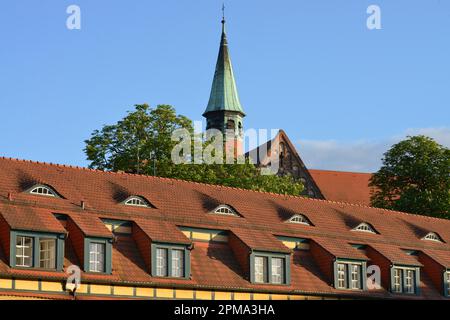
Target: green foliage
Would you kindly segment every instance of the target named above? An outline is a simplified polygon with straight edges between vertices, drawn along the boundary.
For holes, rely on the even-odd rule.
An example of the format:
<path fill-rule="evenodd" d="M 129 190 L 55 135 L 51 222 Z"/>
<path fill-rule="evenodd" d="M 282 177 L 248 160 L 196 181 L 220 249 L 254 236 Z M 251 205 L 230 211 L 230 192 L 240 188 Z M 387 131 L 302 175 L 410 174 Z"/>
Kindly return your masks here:
<path fill-rule="evenodd" d="M 376 188 L 376 192 L 372 196 L 371 201 L 373 206 L 413 213 L 439 217 L 450 218 L 450 149 L 443 147 L 430 138 L 423 136 L 413 136 L 394 145 L 384 156 L 383 165 L 379 171 L 373 175 L 370 185 Z"/>
<path fill-rule="evenodd" d="M 252 164 L 247 161 L 243 164 L 174 164 L 171 160 L 171 151 L 177 143 L 171 140 L 172 131 L 183 127 L 193 134 L 192 121 L 184 116 L 177 115 L 173 107 L 166 105 L 159 105 L 154 109 L 147 105 L 135 105 L 135 110 L 114 125 L 106 125 L 100 130 L 96 130 L 92 133 L 91 138 L 85 141 L 86 146 L 84 150 L 90 163 L 89 167 L 102 170 L 119 171 L 165 177 L 205 183 L 222 185 L 247 189 L 294 195 L 299 195 L 303 189 L 303 185 L 289 176 L 280 177 L 272 175 L 261 175 L 260 171 Z"/>

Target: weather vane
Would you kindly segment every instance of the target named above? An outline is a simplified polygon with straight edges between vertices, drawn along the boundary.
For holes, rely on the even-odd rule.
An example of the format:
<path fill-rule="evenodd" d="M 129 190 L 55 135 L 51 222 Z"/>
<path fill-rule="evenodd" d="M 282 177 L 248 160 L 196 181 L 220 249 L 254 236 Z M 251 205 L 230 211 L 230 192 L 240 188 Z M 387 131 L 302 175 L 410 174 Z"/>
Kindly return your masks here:
<path fill-rule="evenodd" d="M 223 2 L 222 9 L 223 15 L 223 19 L 222 19 L 224 23 L 225 21 L 225 6 Z"/>

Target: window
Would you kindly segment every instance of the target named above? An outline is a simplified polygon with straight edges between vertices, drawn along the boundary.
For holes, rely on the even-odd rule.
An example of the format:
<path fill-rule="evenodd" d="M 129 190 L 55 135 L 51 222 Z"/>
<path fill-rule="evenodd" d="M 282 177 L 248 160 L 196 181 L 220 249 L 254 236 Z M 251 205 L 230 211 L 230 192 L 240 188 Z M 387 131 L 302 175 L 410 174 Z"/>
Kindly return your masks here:
<path fill-rule="evenodd" d="M 255 282 L 260 283 L 266 283 L 268 282 L 267 271 L 267 257 L 256 256 L 255 259 Z"/>
<path fill-rule="evenodd" d="M 190 271 L 190 258 L 187 251 L 187 248 L 183 246 L 179 246 L 161 245 L 156 244 L 152 246 L 152 275 L 158 277 L 188 278 Z"/>
<path fill-rule="evenodd" d="M 365 232 L 370 233 L 377 234 L 376 230 L 369 224 L 367 223 L 362 223 L 353 229 L 351 230 L 356 231 Z"/>
<path fill-rule="evenodd" d="M 168 249 L 162 248 L 157 248 L 156 253 L 156 275 L 162 277 L 167 277 L 168 275 L 168 267 L 167 263 L 168 255 Z"/>
<path fill-rule="evenodd" d="M 33 187 L 27 191 L 31 194 L 46 196 L 53 197 L 57 197 L 57 196 L 56 192 L 49 187 L 44 185 L 38 185 Z"/>
<path fill-rule="evenodd" d="M 394 293 L 398 293 L 415 294 L 417 290 L 417 282 L 416 277 L 418 276 L 416 273 L 416 269 L 395 267 L 394 266 L 392 276 L 392 290 Z"/>
<path fill-rule="evenodd" d="M 308 218 L 306 216 L 298 214 L 299 215 L 295 215 L 288 220 L 288 222 L 293 223 L 301 224 L 310 226 L 312 225 Z"/>
<path fill-rule="evenodd" d="M 144 198 L 136 196 L 132 196 L 134 197 L 130 197 L 123 202 L 125 205 L 141 207 L 150 207 L 150 206 L 149 202 L 144 199 Z"/>
<path fill-rule="evenodd" d="M 285 284 L 288 282 L 287 276 L 290 272 L 286 269 L 290 267 L 286 263 L 288 261 L 288 255 L 272 255 L 264 253 L 255 253 L 251 258 L 252 264 L 251 268 L 253 271 L 252 282 L 256 283 L 275 284 Z"/>
<path fill-rule="evenodd" d="M 172 251 L 172 276 L 175 277 L 183 277 L 184 275 L 184 250 L 175 249 L 173 250 Z"/>
<path fill-rule="evenodd" d="M 412 270 L 406 270 L 404 271 L 405 277 L 405 293 L 413 294 L 415 290 L 414 289 L 414 271 Z"/>
<path fill-rule="evenodd" d="M 19 236 L 16 239 L 16 266 L 21 267 L 32 267 L 33 257 L 33 238 L 29 237 Z"/>
<path fill-rule="evenodd" d="M 350 263 L 338 262 L 336 268 L 336 288 L 340 289 L 361 290 L 362 288 L 362 280 L 361 282 L 362 274 L 362 264 L 358 263 Z"/>
<path fill-rule="evenodd" d="M 39 241 L 40 263 L 40 268 L 51 269 L 57 268 L 56 267 L 56 239 L 40 238 Z"/>
<path fill-rule="evenodd" d="M 393 287 L 392 285 L 393 292 L 400 293 L 403 291 L 402 278 L 402 276 L 403 270 L 399 269 L 394 269 L 393 282 Z"/>
<path fill-rule="evenodd" d="M 433 241 L 437 242 L 444 243 L 444 242 L 440 236 L 437 233 L 432 232 L 428 233 L 424 238 L 421 239 L 424 240 Z"/>
<path fill-rule="evenodd" d="M 450 296 L 450 272 L 446 272 L 444 275 L 445 279 L 444 278 L 445 282 L 446 294 L 448 296 Z"/>
<path fill-rule="evenodd" d="M 89 255 L 90 258 L 89 263 L 89 271 L 92 272 L 104 272 L 105 268 L 105 244 L 103 243 L 90 242 L 89 247 L 90 248 Z"/>
<path fill-rule="evenodd" d="M 345 264 L 340 264 L 342 263 L 338 264 L 337 269 L 338 288 L 343 289 L 347 288 L 346 279 L 347 281 L 347 273 L 346 268 L 347 270 L 347 265 Z"/>
<path fill-rule="evenodd" d="M 361 269 L 360 271 L 361 267 L 358 265 L 354 265 L 354 264 L 350 266 L 351 270 L 351 289 L 360 289 L 361 287 L 360 283 Z"/>
<path fill-rule="evenodd" d="M 284 259 L 280 258 L 272 258 L 272 283 L 276 284 L 280 284 L 284 283 Z"/>
<path fill-rule="evenodd" d="M 236 212 L 235 210 L 230 207 L 226 205 L 222 205 L 218 207 L 213 211 L 214 214 L 227 215 L 235 216 L 239 216 Z"/>

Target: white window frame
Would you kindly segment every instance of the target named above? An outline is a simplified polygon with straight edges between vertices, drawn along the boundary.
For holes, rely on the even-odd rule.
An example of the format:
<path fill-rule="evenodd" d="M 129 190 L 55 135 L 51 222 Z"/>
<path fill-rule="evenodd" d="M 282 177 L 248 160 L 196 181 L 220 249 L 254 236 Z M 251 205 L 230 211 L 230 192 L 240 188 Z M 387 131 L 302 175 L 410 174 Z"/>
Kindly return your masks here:
<path fill-rule="evenodd" d="M 363 290 L 362 276 L 363 268 L 363 264 L 360 262 L 348 261 L 340 260 L 336 262 L 336 289 L 353 290 Z"/>
<path fill-rule="evenodd" d="M 180 278 L 184 277 L 184 256 L 185 250 L 181 249 L 172 249 L 171 251 L 172 265 L 172 277 L 175 277 Z"/>
<path fill-rule="evenodd" d="M 415 270 L 407 269 L 406 269 L 403 271 L 404 275 L 404 289 L 405 293 L 410 294 L 414 294 L 415 292 Z"/>
<path fill-rule="evenodd" d="M 352 231 L 360 232 L 364 232 L 373 234 L 377 234 L 377 232 L 373 226 L 371 226 L 371 224 L 363 222 L 364 223 L 360 223 L 359 225 L 352 229 Z"/>
<path fill-rule="evenodd" d="M 393 273 L 393 278 L 392 291 L 396 293 L 402 293 L 403 291 L 403 269 L 398 268 L 394 268 Z"/>
<path fill-rule="evenodd" d="M 51 197 L 58 197 L 58 196 L 55 190 L 48 186 L 44 185 L 35 185 L 29 189 L 28 193 L 35 195 Z"/>
<path fill-rule="evenodd" d="M 288 222 L 296 224 L 300 224 L 310 226 L 312 225 L 310 221 L 305 215 L 301 214 L 296 214 L 288 220 Z"/>
<path fill-rule="evenodd" d="M 18 267 L 29 268 L 33 267 L 33 261 L 34 243 L 34 239 L 33 237 L 25 236 L 17 236 L 16 239 L 15 266 Z M 29 260 L 29 264 L 24 263 L 28 258 Z M 30 241 L 29 245 L 26 244 L 26 240 Z M 25 251 L 29 249 L 29 253 Z M 20 245 L 19 243 L 20 240 Z"/>
<path fill-rule="evenodd" d="M 445 278 L 444 280 L 445 282 L 445 288 L 447 296 L 450 296 L 450 271 L 448 271 L 444 274 Z"/>
<path fill-rule="evenodd" d="M 211 212 L 213 214 L 229 216 L 234 216 L 239 217 L 239 214 L 234 209 L 227 205 L 220 205 Z"/>
<path fill-rule="evenodd" d="M 142 197 L 138 196 L 132 196 L 128 198 L 123 202 L 124 205 L 138 207 L 151 207 L 148 201 Z"/>
<path fill-rule="evenodd" d="M 284 258 L 276 257 L 272 257 L 271 260 L 271 268 L 272 268 L 271 272 L 272 278 L 272 282 L 270 283 L 277 284 L 284 284 L 284 272 L 285 274 L 284 268 L 285 260 Z M 278 263 L 274 263 L 275 260 Z"/>
<path fill-rule="evenodd" d="M 101 273 L 105 272 L 105 262 L 106 244 L 104 243 L 93 241 L 89 243 L 89 272 L 92 272 Z"/>
<path fill-rule="evenodd" d="M 39 267 L 45 269 L 55 269 L 56 267 L 56 252 L 57 240 L 54 238 L 39 238 Z M 52 245 L 49 244 L 54 244 Z M 44 244 L 44 249 L 43 247 Z"/>
<path fill-rule="evenodd" d="M 264 256 L 255 256 L 254 259 L 254 274 L 255 282 L 258 283 L 268 283 L 268 269 L 267 271 L 268 265 L 268 257 Z"/>
<path fill-rule="evenodd" d="M 167 277 L 169 276 L 168 271 L 168 257 L 169 249 L 167 248 L 156 248 L 156 276 L 161 277 Z"/>
<path fill-rule="evenodd" d="M 338 263 L 337 266 L 337 287 L 340 289 L 346 289 L 347 287 L 347 264 L 343 263 Z"/>
<path fill-rule="evenodd" d="M 393 266 L 393 274 L 392 281 L 393 279 L 392 287 L 392 291 L 395 293 L 408 294 L 412 295 L 417 293 L 417 285 L 416 280 L 418 276 L 416 268 L 397 266 Z"/>
<path fill-rule="evenodd" d="M 426 236 L 422 238 L 422 240 L 431 241 L 440 243 L 444 243 L 441 236 L 438 233 L 434 232 L 429 232 Z"/>

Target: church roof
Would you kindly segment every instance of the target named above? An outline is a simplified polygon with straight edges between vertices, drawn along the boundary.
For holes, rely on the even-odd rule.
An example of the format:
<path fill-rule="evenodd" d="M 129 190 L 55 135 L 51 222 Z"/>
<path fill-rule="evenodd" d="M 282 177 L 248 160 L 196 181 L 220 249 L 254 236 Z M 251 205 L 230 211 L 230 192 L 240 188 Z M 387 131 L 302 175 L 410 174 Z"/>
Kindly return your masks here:
<path fill-rule="evenodd" d="M 239 112 L 243 115 L 245 115 L 239 99 L 231 61 L 225 29 L 225 20 L 222 20 L 222 31 L 220 47 L 216 67 L 208 105 L 204 113 L 204 115 L 210 112 L 221 111 L 230 111 Z"/>
<path fill-rule="evenodd" d="M 350 172 L 334 171 L 307 169 L 324 196 L 328 200 L 352 203 L 364 205 L 370 205 L 370 198 L 372 189 L 369 186 L 369 181 L 372 176 L 372 173 L 364 173 Z"/>

